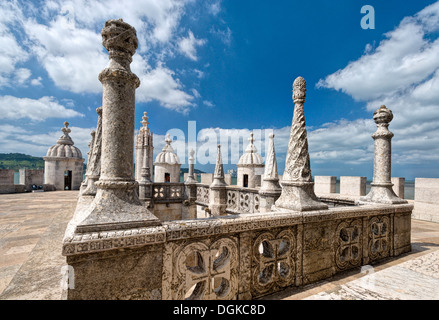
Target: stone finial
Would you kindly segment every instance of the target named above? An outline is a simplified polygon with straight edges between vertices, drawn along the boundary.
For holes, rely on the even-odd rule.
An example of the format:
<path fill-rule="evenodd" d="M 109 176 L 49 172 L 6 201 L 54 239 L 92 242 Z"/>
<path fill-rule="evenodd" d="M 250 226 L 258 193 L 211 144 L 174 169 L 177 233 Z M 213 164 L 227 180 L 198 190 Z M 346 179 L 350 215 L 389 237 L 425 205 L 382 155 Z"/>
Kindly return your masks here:
<path fill-rule="evenodd" d="M 63 133 L 61 137 L 57 140 L 57 144 L 71 145 L 75 144 L 69 135 L 69 133 L 72 131 L 70 130 L 72 129 L 68 128 L 69 124 L 69 122 L 65 121 L 64 123 L 64 127 L 60 129 Z"/>
<path fill-rule="evenodd" d="M 305 100 L 306 96 L 306 82 L 304 78 L 299 76 L 299 77 L 296 78 L 293 84 L 293 101 L 296 102 L 296 100 Z"/>
<path fill-rule="evenodd" d="M 149 123 L 148 121 L 149 117 L 147 116 L 147 112 L 144 112 L 144 115 L 143 115 L 141 123 L 142 123 L 143 128 L 147 128 L 147 127 Z"/>
<path fill-rule="evenodd" d="M 188 176 L 185 182 L 186 184 L 190 184 L 197 183 L 197 182 L 194 176 L 194 168 L 195 160 L 194 156 L 195 152 L 192 148 L 189 152 L 189 156 L 188 161 L 189 165 Z"/>
<path fill-rule="evenodd" d="M 194 149 L 191 149 L 189 152 L 189 163 L 194 163 L 194 156 L 195 152 Z"/>
<path fill-rule="evenodd" d="M 388 124 L 392 121 L 393 117 L 393 114 L 391 110 L 389 109 L 384 105 L 383 105 L 374 112 L 373 117 L 374 120 L 377 125 L 384 124 Z"/>
<path fill-rule="evenodd" d="M 253 142 L 255 141 L 253 132 L 250 133 L 250 138 L 249 136 L 248 140 L 250 143 L 251 144 L 255 143 Z"/>
<path fill-rule="evenodd" d="M 276 157 L 274 143 L 274 137 L 275 137 L 274 133 L 270 133 L 269 136 L 270 141 L 269 142 L 268 154 L 267 155 L 264 174 L 263 178 L 266 179 L 277 179 L 278 181 L 278 173 Z"/>
<path fill-rule="evenodd" d="M 277 164 L 274 143 L 274 133 L 270 133 L 269 138 L 270 139 L 269 144 L 268 152 L 266 158 L 265 169 L 262 182 L 261 184 L 260 193 L 279 193 L 280 195 L 281 189 L 279 182 Z"/>
<path fill-rule="evenodd" d="M 116 56 L 127 58 L 131 59 L 131 58 L 135 53 L 138 47 L 138 41 L 136 32 L 135 28 L 126 23 L 121 19 L 116 20 L 110 20 L 106 21 L 105 25 L 101 32 L 102 38 L 102 45 L 109 51 L 110 59 Z"/>
<path fill-rule="evenodd" d="M 281 195 L 274 205 L 278 208 L 283 208 L 298 211 L 307 211 L 324 209 L 328 209 L 328 206 L 322 202 L 318 201 L 313 189 L 314 184 L 312 179 L 308 146 L 305 117 L 304 112 L 304 105 L 306 94 L 306 82 L 302 77 L 298 77 L 294 82 L 293 87 L 293 98 L 295 105 L 294 112 L 285 164 L 285 169 L 281 184 L 282 186 L 282 191 Z"/>
<path fill-rule="evenodd" d="M 135 28 L 119 19 L 120 20 L 108 20 L 101 32 L 102 38 L 102 43 L 109 53 L 110 62 L 108 67 L 99 74 L 99 80 L 103 83 L 109 80 L 112 81 L 119 81 L 124 78 L 125 82 L 133 83 L 136 88 L 140 86 L 140 81 L 138 77 L 131 72 L 130 65 L 132 58 L 138 47 L 138 41 Z"/>
<path fill-rule="evenodd" d="M 166 143 L 162 150 L 162 152 L 174 152 L 173 148 L 172 148 L 171 144 L 173 141 L 171 138 L 169 133 L 166 134 L 165 143 Z"/>
<path fill-rule="evenodd" d="M 224 178 L 224 171 L 221 153 L 221 145 L 218 145 L 217 149 L 217 153 L 216 164 L 214 174 L 214 180 L 211 186 L 217 187 L 221 187 L 226 186 L 226 184 Z"/>
<path fill-rule="evenodd" d="M 373 113 L 373 118 L 377 126 L 377 131 L 371 135 L 374 140 L 374 168 L 373 181 L 369 193 L 365 196 L 360 198 L 360 201 L 391 204 L 407 203 L 407 201 L 399 198 L 392 189 L 391 174 L 391 140 L 394 135 L 388 129 L 389 123 L 393 120 L 393 115 L 392 111 L 383 105 Z"/>
<path fill-rule="evenodd" d="M 69 122 L 65 121 L 64 124 L 65 128 L 64 126 L 61 130 L 65 135 L 67 135 L 72 131 L 70 130 L 72 129 L 68 128 L 69 124 Z"/>

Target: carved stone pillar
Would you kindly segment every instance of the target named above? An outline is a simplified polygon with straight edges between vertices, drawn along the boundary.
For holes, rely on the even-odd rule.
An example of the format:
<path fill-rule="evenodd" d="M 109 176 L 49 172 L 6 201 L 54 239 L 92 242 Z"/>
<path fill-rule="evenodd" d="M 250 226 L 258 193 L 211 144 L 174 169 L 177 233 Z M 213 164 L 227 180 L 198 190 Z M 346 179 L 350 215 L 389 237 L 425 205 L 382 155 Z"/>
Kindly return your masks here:
<path fill-rule="evenodd" d="M 153 184 L 151 180 L 150 179 L 150 174 L 149 159 L 148 152 L 147 148 L 143 148 L 144 154 L 142 158 L 143 162 L 142 164 L 141 177 L 139 184 L 139 199 L 142 201 L 151 201 L 152 199 L 152 190 Z"/>
<path fill-rule="evenodd" d="M 189 157 L 188 161 L 189 165 L 188 177 L 184 183 L 185 185 L 185 197 L 182 215 L 186 219 L 191 219 L 196 218 L 197 212 L 197 206 L 195 203 L 197 196 L 197 181 L 194 177 L 194 167 L 195 163 L 194 154 L 195 152 L 192 148 L 189 153 Z"/>
<path fill-rule="evenodd" d="M 274 144 L 274 135 L 272 132 L 269 136 L 270 140 L 269 143 L 269 147 L 265 163 L 265 169 L 262 182 L 261 187 L 259 191 L 260 197 L 260 212 L 266 212 L 271 211 L 271 208 L 279 197 L 282 191 L 282 189 L 279 183 L 277 164 L 275 151 Z"/>
<path fill-rule="evenodd" d="M 81 196 L 87 187 L 88 183 L 88 177 L 90 174 L 91 170 L 90 165 L 91 167 L 91 158 L 93 153 L 93 149 L 95 140 L 96 131 L 92 130 L 90 133 L 91 137 L 91 139 L 88 145 L 89 149 L 88 153 L 86 154 L 88 155 L 87 160 L 87 166 L 84 180 L 81 184 L 80 189 L 79 196 Z"/>
<path fill-rule="evenodd" d="M 95 196 L 97 191 L 96 187 L 95 182 L 99 180 L 101 167 L 101 162 L 102 140 L 102 107 L 98 107 L 96 110 L 98 117 L 96 132 L 94 136 L 94 142 L 91 156 L 88 163 L 86 177 L 87 175 L 87 186 L 82 195 L 88 195 Z"/>
<path fill-rule="evenodd" d="M 312 178 L 310 166 L 305 118 L 304 111 L 304 104 L 306 96 L 306 83 L 304 78 L 298 76 L 293 83 L 293 99 L 295 106 L 286 160 L 285 169 L 281 183 L 282 188 L 282 192 L 279 198 L 275 203 L 275 207 L 279 209 L 288 209 L 296 211 L 304 211 L 328 209 L 327 205 L 319 201 L 315 195 L 313 188 L 314 184 Z"/>
<path fill-rule="evenodd" d="M 222 146 L 218 145 L 218 150 L 217 154 L 216 165 L 214 175 L 214 180 L 210 186 L 210 190 L 209 207 L 211 215 L 216 216 L 222 215 L 226 215 L 227 199 L 227 188 L 226 190 L 227 185 L 224 179 L 224 172 L 221 153 L 221 147 Z"/>
<path fill-rule="evenodd" d="M 393 185 L 391 181 L 391 140 L 394 135 L 388 129 L 389 123 L 393 120 L 393 115 L 392 111 L 383 105 L 374 112 L 373 118 L 377 126 L 377 131 L 371 136 L 374 140 L 374 170 L 373 181 L 371 185 L 371 189 L 366 196 L 360 198 L 360 201 L 393 204 L 407 203 L 407 201 L 399 198 L 394 192 L 392 188 Z"/>
<path fill-rule="evenodd" d="M 108 20 L 101 32 L 104 46 L 108 51 L 110 60 L 109 66 L 100 73 L 99 78 L 103 86 L 103 104 L 101 170 L 100 179 L 95 184 L 97 188 L 96 196 L 89 208 L 90 212 L 87 216 L 76 228 L 76 232 L 85 232 L 120 229 L 154 225 L 160 224 L 159 220 L 153 215 L 139 199 L 137 194 L 138 184 L 133 178 L 134 130 L 135 90 L 141 84 L 138 78 L 130 69 L 130 64 L 138 45 L 136 30 L 128 24 L 120 20 Z"/>

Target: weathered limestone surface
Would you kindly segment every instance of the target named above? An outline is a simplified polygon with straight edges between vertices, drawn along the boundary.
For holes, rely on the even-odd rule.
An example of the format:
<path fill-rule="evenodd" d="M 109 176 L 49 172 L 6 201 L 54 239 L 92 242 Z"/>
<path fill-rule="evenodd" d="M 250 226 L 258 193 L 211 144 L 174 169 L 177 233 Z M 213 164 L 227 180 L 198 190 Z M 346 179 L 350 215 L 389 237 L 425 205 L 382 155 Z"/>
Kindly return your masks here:
<path fill-rule="evenodd" d="M 340 179 L 340 195 L 359 196 L 364 196 L 366 193 L 366 189 L 367 177 L 347 176 L 341 176 Z"/>
<path fill-rule="evenodd" d="M 337 177 L 335 176 L 315 176 L 314 179 L 314 190 L 316 194 L 322 194 L 335 193 L 336 191 L 336 183 Z"/>
<path fill-rule="evenodd" d="M 121 299 L 146 300 L 158 300 L 162 298 L 161 284 L 161 274 L 163 266 L 163 245 L 158 244 L 145 247 L 129 249 L 122 252 L 117 250 L 113 251 L 101 252 L 88 255 L 67 256 L 67 263 L 74 268 L 75 278 L 75 289 L 68 290 L 67 299 L 72 300 L 97 300 L 106 299 L 117 300 Z"/>
<path fill-rule="evenodd" d="M 318 201 L 313 189 L 314 185 L 311 174 L 305 118 L 304 111 L 304 104 L 306 96 L 306 83 L 304 78 L 298 76 L 293 83 L 293 100 L 295 105 L 293 119 L 287 153 L 286 157 L 285 168 L 281 183 L 282 189 L 282 193 L 275 203 L 275 207 L 281 209 L 288 209 L 296 211 L 305 211 L 326 209 L 329 207 L 322 202 Z"/>
<path fill-rule="evenodd" d="M 439 222 L 439 179 L 435 178 L 415 178 L 415 192 L 414 203 L 413 218 L 423 220 L 431 221 L 435 222 Z"/>

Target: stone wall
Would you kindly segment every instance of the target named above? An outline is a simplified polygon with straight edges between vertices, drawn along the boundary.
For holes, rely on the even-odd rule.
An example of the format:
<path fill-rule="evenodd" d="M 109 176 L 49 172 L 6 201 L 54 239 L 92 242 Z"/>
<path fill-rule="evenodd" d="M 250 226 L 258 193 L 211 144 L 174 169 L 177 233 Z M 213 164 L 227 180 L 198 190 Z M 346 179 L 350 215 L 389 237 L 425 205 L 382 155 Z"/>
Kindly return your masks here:
<path fill-rule="evenodd" d="M 439 178 L 415 178 L 415 190 L 414 203 L 413 218 L 423 220 L 431 221 L 435 222 L 439 222 Z"/>
<path fill-rule="evenodd" d="M 67 290 L 69 299 L 253 299 L 291 287 L 298 287 L 325 279 L 338 273 L 411 251 L 410 235 L 412 205 L 367 205 L 330 209 L 326 215 L 310 212 L 304 215 L 298 212 L 272 212 L 265 214 L 252 214 L 225 218 L 217 217 L 205 220 L 166 221 L 160 226 L 117 231 L 101 232 L 97 234 L 80 234 L 64 239 L 63 253 L 74 270 L 76 288 Z"/>
<path fill-rule="evenodd" d="M 314 192 L 318 194 L 322 194 L 335 193 L 336 191 L 336 183 L 337 177 L 335 176 L 315 176 L 314 179 Z"/>
<path fill-rule="evenodd" d="M 340 194 L 342 195 L 357 196 L 362 196 L 366 195 L 366 187 L 367 179 L 366 177 L 348 176 L 341 176 L 340 179 Z"/>
<path fill-rule="evenodd" d="M 10 169 L 0 169 L 0 185 L 14 185 L 14 170 Z"/>
<path fill-rule="evenodd" d="M 14 183 L 14 170 L 10 169 L 0 169 L 0 194 L 15 193 L 16 191 Z"/>
<path fill-rule="evenodd" d="M 20 169 L 19 172 L 19 184 L 25 185 L 25 186 L 28 191 L 32 190 L 32 185 L 41 186 L 43 185 L 44 181 L 44 171 L 41 169 Z"/>
<path fill-rule="evenodd" d="M 210 185 L 213 181 L 213 173 L 202 173 L 200 174 L 201 178 L 201 184 L 205 184 Z"/>

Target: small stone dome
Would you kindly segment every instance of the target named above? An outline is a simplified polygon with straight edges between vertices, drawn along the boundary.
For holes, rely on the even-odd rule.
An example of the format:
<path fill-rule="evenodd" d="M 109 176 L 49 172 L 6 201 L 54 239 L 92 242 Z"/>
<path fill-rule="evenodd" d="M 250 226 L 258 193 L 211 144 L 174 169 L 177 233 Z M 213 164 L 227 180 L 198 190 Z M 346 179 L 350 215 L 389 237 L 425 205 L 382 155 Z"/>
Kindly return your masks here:
<path fill-rule="evenodd" d="M 264 164 L 263 160 L 260 154 L 257 153 L 257 148 L 254 146 L 253 141 L 254 143 L 253 132 L 252 134 L 251 132 L 249 140 L 250 142 L 246 149 L 244 154 L 243 154 L 239 160 L 238 165 L 259 165 L 257 166 L 264 165 Z"/>
<path fill-rule="evenodd" d="M 180 161 L 177 155 L 174 151 L 170 144 L 171 144 L 172 140 L 169 135 L 170 134 L 167 134 L 166 139 L 166 144 L 162 150 L 157 156 L 154 164 L 176 164 L 180 165 Z"/>
<path fill-rule="evenodd" d="M 69 134 L 72 130 L 68 128 L 69 122 L 64 122 L 65 127 L 61 129 L 63 135 L 58 139 L 57 144 L 49 148 L 47 152 L 46 157 L 59 157 L 76 158 L 81 159 L 82 155 L 81 151 L 76 147 L 75 148 L 74 143 Z"/>

